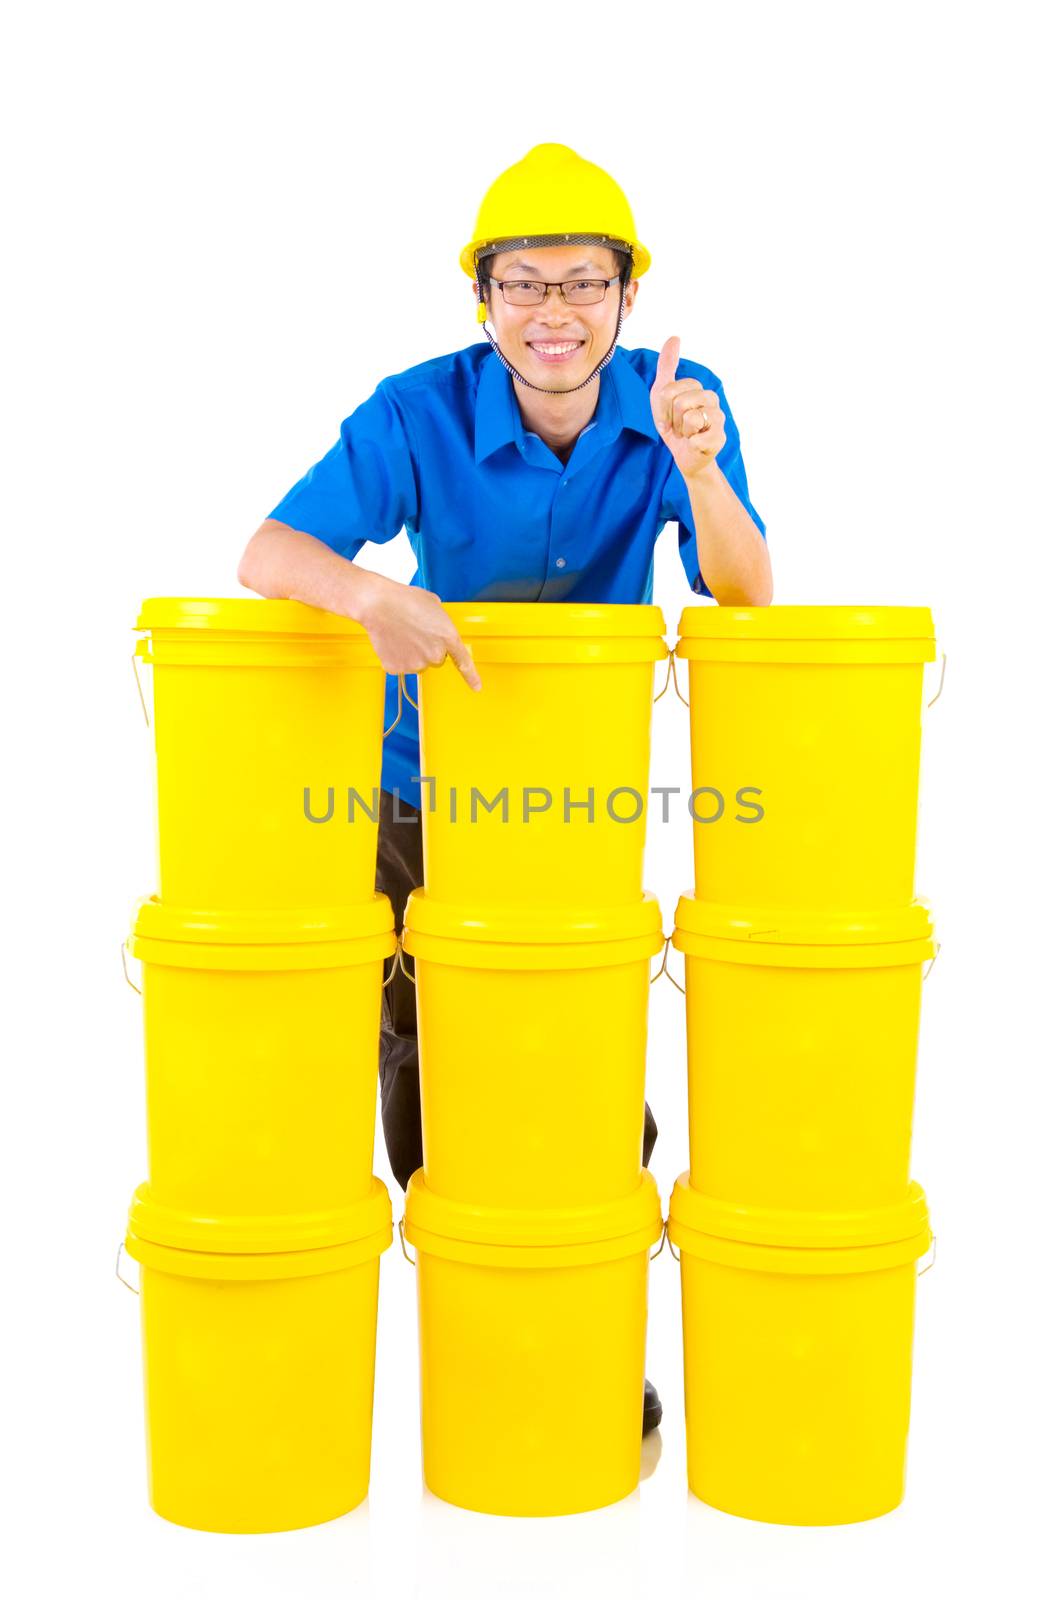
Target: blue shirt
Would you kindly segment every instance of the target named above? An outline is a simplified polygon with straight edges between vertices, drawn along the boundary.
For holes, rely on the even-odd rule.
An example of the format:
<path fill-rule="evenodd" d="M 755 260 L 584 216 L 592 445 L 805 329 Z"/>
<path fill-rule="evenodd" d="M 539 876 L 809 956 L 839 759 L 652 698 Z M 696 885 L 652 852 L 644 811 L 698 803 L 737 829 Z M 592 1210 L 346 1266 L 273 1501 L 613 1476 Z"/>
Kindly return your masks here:
<path fill-rule="evenodd" d="M 598 404 L 566 463 L 523 425 L 511 376 L 485 341 L 387 377 L 341 425 L 339 441 L 267 515 L 315 537 L 351 560 L 368 541 L 381 545 L 406 530 L 418 563 L 411 584 L 436 592 L 443 601 L 483 601 L 640 604 L 652 602 L 654 545 L 665 524 L 677 520 L 680 556 L 693 593 L 711 595 L 699 569 L 693 518 L 685 482 L 654 424 L 649 397 L 659 358 L 654 350 L 617 348 L 600 375 Z M 382 786 L 420 808 L 418 718 L 406 702 L 400 722 L 383 743 Z M 681 358 L 677 378 L 692 377 L 719 395 L 727 438 L 717 463 L 764 537 L 766 527 L 750 500 L 738 433 L 719 379 L 705 367 Z M 398 678 L 386 675 L 386 727 L 398 713 Z"/>

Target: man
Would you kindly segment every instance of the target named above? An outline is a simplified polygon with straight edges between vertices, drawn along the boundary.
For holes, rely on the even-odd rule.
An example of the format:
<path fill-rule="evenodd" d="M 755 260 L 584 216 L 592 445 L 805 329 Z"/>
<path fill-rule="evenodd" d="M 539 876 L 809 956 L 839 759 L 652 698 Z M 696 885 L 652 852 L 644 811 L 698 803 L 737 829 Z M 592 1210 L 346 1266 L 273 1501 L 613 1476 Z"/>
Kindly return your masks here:
<path fill-rule="evenodd" d="M 650 603 L 655 539 L 668 520 L 679 523 L 679 551 L 693 591 L 725 604 L 768 605 L 773 591 L 763 523 L 750 502 L 737 432 L 718 379 L 706 368 L 679 359 L 679 339 L 669 338 L 660 352 L 618 349 L 617 339 L 650 262 L 623 192 L 607 174 L 560 144 L 537 146 L 493 183 L 480 209 L 474 237 L 461 254 L 488 340 L 388 377 L 341 425 L 339 441 L 277 505 L 248 544 L 239 568 L 239 582 L 267 597 L 297 599 L 362 623 L 387 672 L 386 727 L 396 721 L 401 705 L 400 675 L 420 672 L 451 657 L 473 692 L 481 687 L 470 653 L 443 609 L 442 600 Z M 417 718 L 405 713 L 383 748 L 377 886 L 390 896 L 399 926 L 409 892 L 423 883 Z M 412 983 L 399 970 L 385 991 L 380 1056 L 382 1118 L 390 1164 L 402 1187 L 422 1162 L 415 1000 Z M 384 543 L 406 528 L 419 565 L 409 587 L 351 564 L 365 542 Z M 657 1425 L 662 1409 L 652 1385 L 646 1383 L 644 1429 Z M 658 1129 L 646 1105 L 643 1159 L 647 1165 Z"/>

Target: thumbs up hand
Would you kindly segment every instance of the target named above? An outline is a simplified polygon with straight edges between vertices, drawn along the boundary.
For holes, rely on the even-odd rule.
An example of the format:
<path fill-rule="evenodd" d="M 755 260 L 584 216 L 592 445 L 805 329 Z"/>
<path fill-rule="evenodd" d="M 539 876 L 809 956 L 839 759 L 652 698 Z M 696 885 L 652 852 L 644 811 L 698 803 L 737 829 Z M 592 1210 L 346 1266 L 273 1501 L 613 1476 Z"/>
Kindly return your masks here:
<path fill-rule="evenodd" d="M 655 425 L 686 480 L 707 469 L 714 461 L 725 443 L 725 422 L 718 395 L 706 389 L 694 378 L 676 379 L 676 371 L 680 354 L 680 339 L 675 335 L 667 339 L 660 352 L 655 379 L 650 392 L 650 401 Z"/>

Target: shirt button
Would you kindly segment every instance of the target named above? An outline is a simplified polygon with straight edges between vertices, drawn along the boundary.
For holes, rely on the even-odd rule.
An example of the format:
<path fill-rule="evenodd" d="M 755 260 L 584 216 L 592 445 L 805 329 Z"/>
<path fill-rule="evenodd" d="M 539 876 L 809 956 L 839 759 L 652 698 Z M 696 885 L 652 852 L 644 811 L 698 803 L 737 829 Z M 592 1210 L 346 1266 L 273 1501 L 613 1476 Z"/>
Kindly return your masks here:
<path fill-rule="evenodd" d="M 562 557 L 557 558 L 555 563 L 558 568 L 564 568 L 566 565 L 566 560 Z"/>

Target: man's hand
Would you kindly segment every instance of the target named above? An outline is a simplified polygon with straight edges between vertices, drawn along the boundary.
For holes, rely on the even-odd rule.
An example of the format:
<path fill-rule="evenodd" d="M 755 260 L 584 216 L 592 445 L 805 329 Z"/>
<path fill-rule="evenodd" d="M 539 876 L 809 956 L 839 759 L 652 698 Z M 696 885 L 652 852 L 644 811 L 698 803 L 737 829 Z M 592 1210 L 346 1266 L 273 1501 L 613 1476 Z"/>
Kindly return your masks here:
<path fill-rule="evenodd" d="M 649 394 L 653 417 L 660 436 L 671 452 L 685 480 L 693 478 L 712 464 L 726 442 L 724 417 L 717 394 L 706 389 L 694 378 L 675 379 L 680 349 L 680 337 L 670 336 L 660 352 L 656 376 Z"/>
<path fill-rule="evenodd" d="M 395 582 L 378 574 L 372 574 L 375 581 L 357 608 L 357 619 L 365 628 L 383 667 L 389 673 L 415 673 L 432 666 L 442 665 L 449 654 L 471 688 L 480 691 L 482 684 L 470 653 L 435 593 Z"/>

